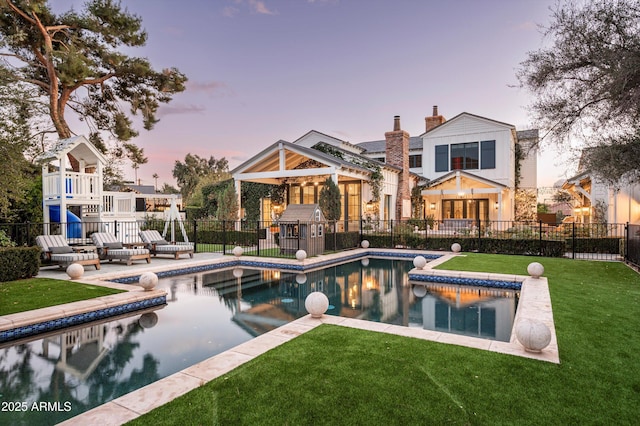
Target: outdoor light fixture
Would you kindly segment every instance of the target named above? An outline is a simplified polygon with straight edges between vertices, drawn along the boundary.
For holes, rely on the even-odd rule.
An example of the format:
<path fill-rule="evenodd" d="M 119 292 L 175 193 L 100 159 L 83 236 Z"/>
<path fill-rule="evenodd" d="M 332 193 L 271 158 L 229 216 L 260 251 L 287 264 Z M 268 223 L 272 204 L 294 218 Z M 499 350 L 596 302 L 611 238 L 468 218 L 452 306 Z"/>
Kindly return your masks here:
<path fill-rule="evenodd" d="M 433 203 L 433 201 L 430 205 L 430 209 L 433 210 L 437 209 L 436 208 L 436 203 Z"/>
<path fill-rule="evenodd" d="M 494 207 L 497 211 L 499 208 L 499 203 L 497 202 L 495 202 Z"/>
<path fill-rule="evenodd" d="M 372 201 L 368 201 L 365 206 L 365 208 L 367 212 L 371 212 L 373 209 L 373 203 Z"/>

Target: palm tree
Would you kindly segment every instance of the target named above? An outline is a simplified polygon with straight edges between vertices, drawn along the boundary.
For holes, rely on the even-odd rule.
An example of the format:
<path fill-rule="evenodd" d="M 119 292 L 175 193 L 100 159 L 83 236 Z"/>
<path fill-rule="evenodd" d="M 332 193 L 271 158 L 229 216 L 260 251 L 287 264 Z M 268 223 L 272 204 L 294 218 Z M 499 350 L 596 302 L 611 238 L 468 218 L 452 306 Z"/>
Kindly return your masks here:
<path fill-rule="evenodd" d="M 154 178 L 155 182 L 155 192 L 157 193 L 158 189 L 157 191 L 157 181 L 159 177 L 160 176 L 156 173 L 155 173 L 151 176 Z"/>

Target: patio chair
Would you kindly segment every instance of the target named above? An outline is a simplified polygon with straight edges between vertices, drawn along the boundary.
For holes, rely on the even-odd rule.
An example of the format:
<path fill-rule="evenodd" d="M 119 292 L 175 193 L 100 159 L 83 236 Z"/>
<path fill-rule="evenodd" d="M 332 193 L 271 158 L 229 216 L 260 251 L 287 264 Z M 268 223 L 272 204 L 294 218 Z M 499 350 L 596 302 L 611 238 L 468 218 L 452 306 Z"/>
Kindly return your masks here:
<path fill-rule="evenodd" d="M 139 232 L 140 238 L 147 246 L 147 247 L 154 256 L 161 254 L 168 254 L 173 255 L 177 260 L 181 254 L 188 254 L 193 259 L 194 247 L 192 243 L 169 243 L 163 238 L 157 230 L 146 230 Z"/>
<path fill-rule="evenodd" d="M 45 259 L 57 264 L 61 267 L 66 267 L 73 263 L 77 263 L 81 265 L 94 265 L 98 271 L 100 268 L 100 260 L 98 254 L 94 252 L 79 252 L 67 243 L 66 239 L 61 235 L 41 235 L 36 237 L 36 243 L 41 249 Z M 85 248 L 78 248 L 83 250 Z"/>
<path fill-rule="evenodd" d="M 127 265 L 131 265 L 133 260 L 139 260 L 144 259 L 148 263 L 150 263 L 150 251 L 145 248 L 136 248 L 122 243 L 112 234 L 104 232 L 96 232 L 91 235 L 91 239 L 98 249 L 98 253 L 101 259 L 110 261 L 117 260 L 126 261 Z"/>

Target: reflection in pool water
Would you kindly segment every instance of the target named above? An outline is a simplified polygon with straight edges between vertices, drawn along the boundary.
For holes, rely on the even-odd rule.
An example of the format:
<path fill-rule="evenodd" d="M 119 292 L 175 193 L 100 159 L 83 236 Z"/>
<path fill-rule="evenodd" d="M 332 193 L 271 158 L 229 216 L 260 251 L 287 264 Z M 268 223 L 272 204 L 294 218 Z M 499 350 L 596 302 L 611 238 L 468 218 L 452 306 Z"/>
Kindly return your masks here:
<path fill-rule="evenodd" d="M 76 328 L 42 338 L 0 345 L 0 401 L 18 402 L 26 410 L 0 413 L 0 424 L 55 424 L 174 373 L 305 315 L 304 300 L 312 291 L 322 291 L 328 296 L 330 303 L 328 314 L 426 328 L 431 326 L 441 331 L 458 332 L 498 339 L 504 330 L 512 328 L 499 322 L 505 319 L 513 319 L 517 297 L 503 297 L 502 308 L 497 305 L 497 296 L 503 296 L 504 291 L 487 294 L 476 288 L 468 295 L 466 289 L 443 285 L 410 285 L 406 274 L 412 267 L 410 260 L 364 259 L 358 261 L 304 273 L 281 272 L 276 270 L 236 269 L 163 278 L 157 286 L 167 291 L 167 305 L 160 309 Z M 33 410 L 41 402 L 49 403 L 46 411 Z M 477 299 L 485 305 L 475 308 L 472 299 Z"/>

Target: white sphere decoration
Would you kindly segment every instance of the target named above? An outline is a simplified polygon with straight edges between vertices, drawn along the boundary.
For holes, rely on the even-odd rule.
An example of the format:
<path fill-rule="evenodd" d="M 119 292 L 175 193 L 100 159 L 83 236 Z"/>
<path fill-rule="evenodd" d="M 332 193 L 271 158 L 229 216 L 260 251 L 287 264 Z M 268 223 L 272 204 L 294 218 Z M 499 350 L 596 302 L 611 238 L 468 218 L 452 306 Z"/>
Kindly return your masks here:
<path fill-rule="evenodd" d="M 151 290 L 157 285 L 158 281 L 158 277 L 155 273 L 151 272 L 144 272 L 144 273 L 140 275 L 138 283 L 141 287 L 143 287 L 145 291 L 149 291 Z"/>
<path fill-rule="evenodd" d="M 369 241 L 367 240 L 363 240 L 361 243 L 361 247 L 365 249 L 367 249 L 370 245 Z"/>
<path fill-rule="evenodd" d="M 421 298 L 425 296 L 427 294 L 427 290 L 425 286 L 423 285 L 414 285 L 413 288 L 413 294 L 417 297 Z"/>
<path fill-rule="evenodd" d="M 368 266 L 370 262 L 369 258 L 365 258 L 361 259 L 361 262 L 362 266 L 366 267 Z"/>
<path fill-rule="evenodd" d="M 66 272 L 70 279 L 78 279 L 83 276 L 84 271 L 84 267 L 81 265 L 77 263 L 72 263 L 66 268 Z"/>
<path fill-rule="evenodd" d="M 238 257 L 242 256 L 243 252 L 243 251 L 242 247 L 238 246 L 235 246 L 232 251 L 233 255 L 237 257 Z"/>
<path fill-rule="evenodd" d="M 237 278 L 239 278 L 243 276 L 243 269 L 241 268 L 234 268 L 232 272 L 234 277 Z"/>
<path fill-rule="evenodd" d="M 427 259 L 423 256 L 416 256 L 413 260 L 413 265 L 418 269 L 424 269 L 427 263 Z"/>
<path fill-rule="evenodd" d="M 296 275 L 295 279 L 298 284 L 301 285 L 305 284 L 307 282 L 307 278 L 306 274 L 302 273 L 300 273 Z"/>
<path fill-rule="evenodd" d="M 312 292 L 306 297 L 305 302 L 305 307 L 307 311 L 314 318 L 320 318 L 327 310 L 329 306 L 329 301 L 327 297 L 324 293 L 320 292 Z"/>
<path fill-rule="evenodd" d="M 458 243 L 453 243 L 451 247 L 451 251 L 455 253 L 459 253 L 461 250 L 461 245 Z"/>
<path fill-rule="evenodd" d="M 150 328 L 154 327 L 157 323 L 158 321 L 158 317 L 156 313 L 154 312 L 150 312 L 142 314 L 138 321 L 139 325 L 144 328 Z"/>
<path fill-rule="evenodd" d="M 297 260 L 302 261 L 307 258 L 307 254 L 305 250 L 300 249 L 300 250 L 297 251 L 295 256 Z"/>
<path fill-rule="evenodd" d="M 544 273 L 544 269 L 543 265 L 538 262 L 533 262 L 528 265 L 527 270 L 528 274 L 534 278 L 540 278 Z"/>
<path fill-rule="evenodd" d="M 549 328 L 542 322 L 538 320 L 523 318 L 518 321 L 515 331 L 517 339 L 524 347 L 526 351 L 533 352 L 541 352 L 544 348 L 548 346 L 551 340 L 551 333 Z"/>

